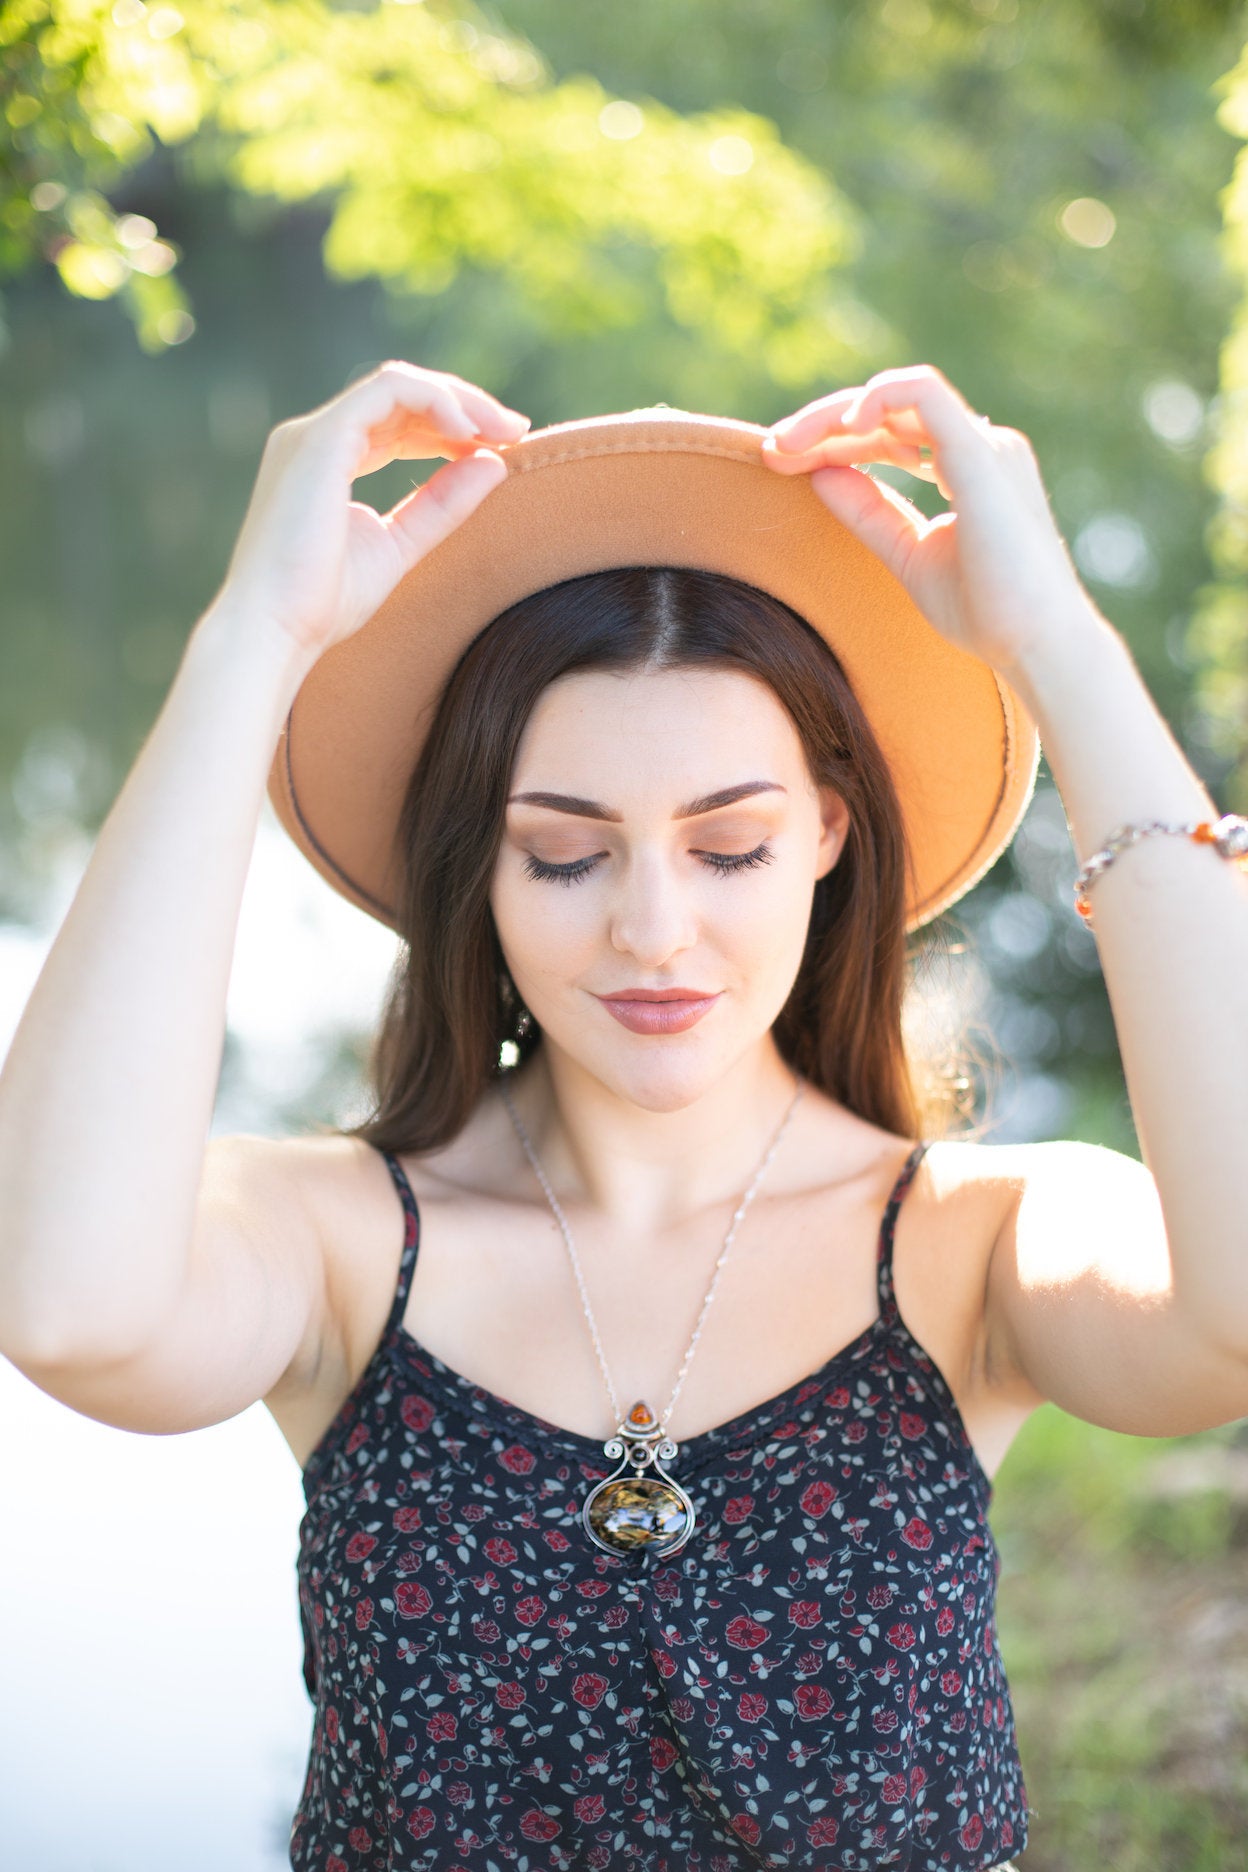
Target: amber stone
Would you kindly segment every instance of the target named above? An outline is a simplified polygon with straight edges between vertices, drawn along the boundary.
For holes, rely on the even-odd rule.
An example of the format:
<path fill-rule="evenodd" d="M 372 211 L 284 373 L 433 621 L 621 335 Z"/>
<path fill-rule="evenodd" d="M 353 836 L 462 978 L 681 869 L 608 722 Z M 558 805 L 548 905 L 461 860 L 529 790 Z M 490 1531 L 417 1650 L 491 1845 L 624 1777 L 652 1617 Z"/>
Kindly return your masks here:
<path fill-rule="evenodd" d="M 690 1518 L 688 1509 L 675 1489 L 668 1483 L 656 1477 L 622 1477 L 605 1485 L 593 1498 L 588 1510 L 588 1521 L 593 1532 L 604 1543 L 622 1552 L 659 1542 L 673 1542 L 686 1533 Z"/>

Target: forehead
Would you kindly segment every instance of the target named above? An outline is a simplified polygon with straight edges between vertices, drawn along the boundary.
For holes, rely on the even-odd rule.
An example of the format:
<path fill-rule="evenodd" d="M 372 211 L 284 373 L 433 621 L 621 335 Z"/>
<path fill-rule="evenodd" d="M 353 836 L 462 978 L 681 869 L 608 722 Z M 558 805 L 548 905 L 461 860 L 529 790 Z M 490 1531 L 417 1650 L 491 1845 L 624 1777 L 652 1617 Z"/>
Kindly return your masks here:
<path fill-rule="evenodd" d="M 667 783 L 676 791 L 692 780 L 709 788 L 742 777 L 726 771 L 746 759 L 752 769 L 785 783 L 804 769 L 804 755 L 796 729 L 781 701 L 767 683 L 745 672 L 718 668 L 682 667 L 673 669 L 624 671 L 596 670 L 573 672 L 549 685 L 540 695 L 522 735 L 514 767 L 514 783 L 525 787 L 575 781 L 588 796 L 603 798 L 607 779 L 634 786 L 640 781 Z"/>

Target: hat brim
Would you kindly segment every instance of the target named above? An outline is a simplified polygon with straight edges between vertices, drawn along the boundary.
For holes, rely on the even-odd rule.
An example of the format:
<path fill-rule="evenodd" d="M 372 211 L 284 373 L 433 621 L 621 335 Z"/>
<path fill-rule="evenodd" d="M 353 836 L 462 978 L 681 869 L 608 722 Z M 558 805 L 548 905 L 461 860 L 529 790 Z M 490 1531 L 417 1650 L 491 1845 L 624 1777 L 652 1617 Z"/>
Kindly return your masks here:
<path fill-rule="evenodd" d="M 447 679 L 467 645 L 504 609 L 539 589 L 585 573 L 646 563 L 722 572 L 776 595 L 815 627 L 839 659 L 892 769 L 914 867 L 905 923 L 911 931 L 949 907 L 984 874 L 1011 840 L 1033 792 L 1040 751 L 1037 729 L 1018 696 L 987 663 L 948 642 L 923 615 L 893 573 L 825 508 L 806 475 L 780 476 L 761 461 L 761 425 L 662 408 L 588 418 L 539 429 L 501 451 L 509 473 L 472 514 L 411 570 L 359 631 L 324 652 L 303 680 L 283 726 L 267 781 L 280 823 L 322 876 L 347 899 L 392 929 L 397 928 L 397 826 L 407 785 Z"/>

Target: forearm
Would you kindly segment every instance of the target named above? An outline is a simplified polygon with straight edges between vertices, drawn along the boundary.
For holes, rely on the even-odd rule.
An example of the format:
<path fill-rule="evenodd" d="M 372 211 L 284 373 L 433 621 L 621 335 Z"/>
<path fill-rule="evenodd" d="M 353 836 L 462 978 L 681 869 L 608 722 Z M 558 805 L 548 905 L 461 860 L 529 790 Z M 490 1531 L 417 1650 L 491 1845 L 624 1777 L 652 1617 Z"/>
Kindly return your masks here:
<path fill-rule="evenodd" d="M 45 1354 L 75 1350 L 125 1350 L 167 1314 L 184 1275 L 221 1061 L 225 1004 L 240 903 L 273 750 L 301 674 L 293 644 L 233 613 L 221 594 L 193 631 L 166 700 L 99 834 L 82 881 L 37 979 L 0 1074 L 0 1352 Z"/>
<path fill-rule="evenodd" d="M 1126 850 L 1088 887 L 1098 947 L 1141 1150 L 1161 1196 L 1177 1292 L 1194 1324 L 1211 1342 L 1248 1355 L 1248 1206 L 1240 1158 L 1248 1127 L 1248 873 L 1188 838 L 1158 834 Z M 1050 661 L 1009 675 L 1035 717 L 1081 864 L 1121 822 L 1215 819 L 1221 815 L 1159 713 L 1120 634 L 1091 609 L 1088 621 Z"/>

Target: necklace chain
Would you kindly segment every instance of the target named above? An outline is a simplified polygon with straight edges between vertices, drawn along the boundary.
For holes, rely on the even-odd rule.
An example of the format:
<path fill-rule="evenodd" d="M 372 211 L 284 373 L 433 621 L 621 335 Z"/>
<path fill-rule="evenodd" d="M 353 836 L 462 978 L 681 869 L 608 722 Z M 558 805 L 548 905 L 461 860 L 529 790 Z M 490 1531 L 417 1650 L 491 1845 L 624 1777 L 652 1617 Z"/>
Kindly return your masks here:
<path fill-rule="evenodd" d="M 658 1421 L 665 1430 L 690 1364 L 725 1261 L 739 1227 L 777 1151 L 804 1091 L 804 1079 L 798 1074 L 794 1095 L 750 1184 L 733 1215 L 670 1398 Z M 623 1412 L 610 1375 L 568 1222 L 516 1109 L 505 1080 L 499 1080 L 499 1089 L 521 1144 L 560 1227 L 571 1260 L 590 1333 L 617 1424 L 623 1422 Z"/>

